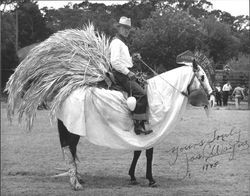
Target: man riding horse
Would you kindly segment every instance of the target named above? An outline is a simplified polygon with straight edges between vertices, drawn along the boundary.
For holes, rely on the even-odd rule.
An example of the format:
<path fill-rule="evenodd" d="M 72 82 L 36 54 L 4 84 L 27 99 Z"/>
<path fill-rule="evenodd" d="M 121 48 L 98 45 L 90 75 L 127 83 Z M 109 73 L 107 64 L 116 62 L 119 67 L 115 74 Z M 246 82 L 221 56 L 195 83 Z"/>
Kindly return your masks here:
<path fill-rule="evenodd" d="M 113 70 L 114 77 L 117 82 L 123 89 L 125 91 L 130 95 L 128 96 L 134 96 L 136 99 L 136 105 L 132 115 L 134 122 L 134 130 L 136 134 L 148 134 L 152 133 L 152 130 L 145 130 L 145 122 L 148 120 L 146 112 L 148 104 L 147 96 L 146 92 L 136 81 L 135 73 L 134 73 L 129 69 L 133 67 L 132 59 L 130 55 L 129 50 L 126 44 L 126 40 L 130 32 L 131 28 L 131 19 L 124 16 L 122 16 L 119 21 L 115 26 L 117 30 L 117 34 L 116 35 L 111 42 L 110 46 L 111 58 L 111 63 Z"/>

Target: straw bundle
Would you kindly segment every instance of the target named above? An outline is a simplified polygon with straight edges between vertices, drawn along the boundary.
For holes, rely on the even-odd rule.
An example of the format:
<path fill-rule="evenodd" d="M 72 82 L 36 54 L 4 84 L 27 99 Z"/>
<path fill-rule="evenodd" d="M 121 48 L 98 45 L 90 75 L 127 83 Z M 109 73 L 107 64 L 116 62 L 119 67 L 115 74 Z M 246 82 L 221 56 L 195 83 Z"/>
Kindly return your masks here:
<path fill-rule="evenodd" d="M 8 93 L 8 117 L 10 121 L 14 114 L 16 108 L 19 115 L 19 123 L 25 114 L 27 127 L 30 130 L 33 124 L 37 108 L 41 102 L 46 101 L 50 106 L 50 112 L 51 118 L 55 117 L 55 113 L 62 103 L 74 89 L 86 85 L 93 84 L 104 79 L 105 77 L 105 73 L 110 69 L 109 56 L 109 40 L 106 36 L 95 31 L 93 25 L 89 24 L 88 26 L 84 26 L 83 29 L 71 29 L 60 31 L 56 33 L 40 44 L 32 49 L 28 55 L 19 65 L 9 79 L 5 89 Z"/>

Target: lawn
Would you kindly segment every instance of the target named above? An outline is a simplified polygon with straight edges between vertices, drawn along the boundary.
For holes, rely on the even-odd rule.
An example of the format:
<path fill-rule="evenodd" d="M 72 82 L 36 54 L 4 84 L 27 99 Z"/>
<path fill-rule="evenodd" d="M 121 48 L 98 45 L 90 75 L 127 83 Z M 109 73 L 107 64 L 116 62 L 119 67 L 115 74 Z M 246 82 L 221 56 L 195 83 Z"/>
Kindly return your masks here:
<path fill-rule="evenodd" d="M 182 119 L 168 138 L 154 148 L 153 175 L 158 184 L 156 188 L 148 188 L 148 182 L 145 178 L 146 162 L 144 151 L 139 161 L 136 170 L 136 175 L 140 185 L 133 186 L 128 184 L 129 177 L 127 173 L 132 159 L 133 152 L 116 150 L 94 145 L 82 138 L 78 146 L 78 154 L 80 161 L 78 165 L 84 181 L 84 190 L 76 192 L 71 190 L 67 177 L 55 178 L 50 177 L 58 173 L 56 168 L 65 166 L 62 155 L 56 124 L 49 122 L 48 111 L 39 109 L 32 132 L 28 132 L 14 119 L 11 126 L 6 117 L 6 103 L 2 102 L 1 113 L 1 195 L 23 195 L 27 196 L 42 195 L 101 195 L 132 195 L 170 195 L 181 196 L 208 195 L 245 196 L 250 195 L 250 184 L 249 171 L 250 161 L 249 150 L 250 140 L 249 136 L 250 126 L 249 121 L 250 111 L 245 109 L 243 105 L 241 110 L 235 110 L 233 106 L 219 108 L 215 106 L 209 119 L 207 118 L 203 109 L 199 108 L 188 107 Z"/>

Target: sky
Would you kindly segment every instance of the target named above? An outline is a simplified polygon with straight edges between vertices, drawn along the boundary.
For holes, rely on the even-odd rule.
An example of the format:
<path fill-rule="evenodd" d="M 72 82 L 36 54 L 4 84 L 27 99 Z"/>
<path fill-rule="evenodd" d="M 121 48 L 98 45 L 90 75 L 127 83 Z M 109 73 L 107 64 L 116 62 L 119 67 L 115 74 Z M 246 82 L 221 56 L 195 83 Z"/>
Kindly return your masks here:
<path fill-rule="evenodd" d="M 249 15 L 249 0 L 207 0 L 213 4 L 212 10 L 213 9 L 219 9 L 219 10 L 228 12 L 232 15 L 234 16 L 241 15 Z M 72 2 L 72 4 L 78 3 L 84 1 L 82 0 L 75 1 L 59 0 L 49 0 L 51 1 L 38 0 L 39 9 L 46 6 L 50 8 L 51 7 L 55 8 L 56 9 L 62 7 L 63 7 L 69 3 L 70 2 Z M 116 4 L 125 2 L 129 2 L 125 0 L 111 0 L 113 1 L 107 0 L 105 1 L 101 0 L 97 1 L 99 0 L 93 1 L 95 0 L 90 0 L 88 1 L 93 3 L 97 2 L 100 2 L 108 4 Z"/>

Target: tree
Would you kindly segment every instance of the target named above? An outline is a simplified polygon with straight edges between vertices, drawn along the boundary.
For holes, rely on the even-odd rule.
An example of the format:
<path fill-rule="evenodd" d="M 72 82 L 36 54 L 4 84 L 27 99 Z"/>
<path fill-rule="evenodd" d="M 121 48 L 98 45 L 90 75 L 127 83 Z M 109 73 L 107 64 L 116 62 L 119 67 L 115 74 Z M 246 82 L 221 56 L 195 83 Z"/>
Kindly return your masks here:
<path fill-rule="evenodd" d="M 156 10 L 156 5 L 154 1 L 152 1 L 141 3 L 140 4 L 136 1 L 129 1 L 131 2 L 121 5 L 117 5 L 110 8 L 112 17 L 113 18 L 118 21 L 121 16 L 126 16 L 132 18 L 132 23 L 134 27 L 141 27 L 141 23 L 143 19 L 147 19 L 147 18 L 151 17 L 151 13 Z"/>
<path fill-rule="evenodd" d="M 14 42 L 15 44 L 15 23 L 13 15 L 14 14 L 10 12 L 6 12 L 2 14 L 1 15 L 1 71 L 2 69 L 1 76 L 1 89 L 3 89 L 9 77 L 13 72 L 14 68 L 16 67 L 18 63 L 18 59 L 17 57 Z"/>
<path fill-rule="evenodd" d="M 4 12 L 2 13 L 6 12 L 6 10 L 7 6 L 12 7 L 13 10 L 15 8 L 17 4 L 17 0 L 1 0 L 0 2 L 0 6 L 2 6 L 2 8 L 1 12 Z"/>
<path fill-rule="evenodd" d="M 240 40 L 237 37 L 233 36 L 230 29 L 230 25 L 222 23 L 218 21 L 217 21 L 215 17 L 212 15 L 202 21 L 203 25 L 203 29 L 205 37 L 204 39 L 204 43 L 207 48 L 209 52 L 209 57 L 213 58 L 214 63 L 219 65 L 223 65 L 224 64 L 230 59 L 237 56 L 239 53 L 240 44 Z M 219 68 L 223 68 L 221 67 L 216 67 Z"/>
<path fill-rule="evenodd" d="M 37 3 L 35 1 L 29 0 L 24 0 L 17 3 L 17 8 L 19 28 L 19 46 L 22 47 L 41 41 L 48 37 L 51 33 L 49 29 L 46 26 L 46 24 L 41 12 L 38 7 Z"/>
<path fill-rule="evenodd" d="M 112 35 L 112 28 L 113 20 L 107 6 L 103 4 L 91 4 L 87 2 L 83 2 L 83 3 L 73 5 L 73 9 L 69 6 L 64 7 L 57 10 L 53 9 L 43 8 L 43 12 L 45 13 L 44 17 L 46 21 L 47 27 L 51 29 L 54 32 L 61 30 L 72 28 L 77 28 L 81 29 L 83 25 L 85 25 L 89 23 L 89 22 L 93 23 L 96 28 L 100 31 L 104 32 L 108 35 Z"/>
<path fill-rule="evenodd" d="M 240 51 L 241 52 L 245 54 L 250 54 L 250 33 L 248 28 L 248 30 L 246 29 L 242 31 L 238 34 L 238 36 L 241 42 Z"/>
<path fill-rule="evenodd" d="M 3 12 L 8 4 L 13 9 L 9 10 L 14 13 L 15 11 L 15 15 L 12 16 L 19 19 L 15 22 L 18 23 L 18 32 L 19 44 L 18 42 L 19 48 L 23 47 L 43 40 L 48 37 L 51 33 L 47 27 L 46 29 L 46 25 L 43 17 L 42 14 L 39 9 L 37 3 L 37 1 L 33 0 L 2 0 L 0 5 L 3 5 Z"/>
<path fill-rule="evenodd" d="M 18 63 L 17 53 L 15 45 L 16 39 L 16 35 L 17 29 L 18 31 L 18 41 L 19 48 L 28 45 L 44 40 L 50 33 L 49 29 L 46 28 L 46 25 L 42 15 L 35 1 L 31 0 L 4 0 L 0 2 L 3 7 L 1 14 L 2 14 L 2 20 L 1 31 L 2 35 L 1 40 L 1 60 L 3 73 L 2 71 L 2 76 L 1 86 L 4 87 L 7 80 L 14 69 Z M 19 29 L 16 28 L 16 24 L 18 24 Z M 17 23 L 16 18 L 19 18 Z M 7 7 L 12 9 L 6 9 Z"/>
<path fill-rule="evenodd" d="M 199 22 L 191 17 L 185 12 L 176 10 L 172 11 L 166 10 L 168 11 L 155 12 L 152 14 L 152 18 L 145 19 L 142 23 L 142 27 L 134 32 L 132 44 L 131 43 L 133 51 L 137 51 L 141 53 L 146 62 L 155 67 L 159 66 L 163 66 L 167 70 L 171 69 L 176 67 L 176 56 L 186 50 L 194 51 L 195 49 L 200 47 L 203 34 L 198 30 L 201 26 Z"/>
<path fill-rule="evenodd" d="M 54 32 L 61 30 L 72 28 L 81 28 L 83 23 L 88 22 L 88 17 L 86 17 L 86 13 L 83 12 L 85 11 L 78 9 L 72 9 L 68 7 L 64 7 L 66 8 L 61 8 L 57 10 L 54 9 L 50 10 L 44 10 L 46 9 L 42 10 L 45 11 L 45 15 L 44 17 L 46 21 L 47 27 L 51 29 Z"/>
<path fill-rule="evenodd" d="M 237 58 L 233 58 L 228 61 L 227 64 L 231 67 L 233 71 L 237 71 L 248 72 L 250 73 L 250 67 L 249 65 L 250 55 L 248 55 L 240 53 L 238 57 Z"/>

